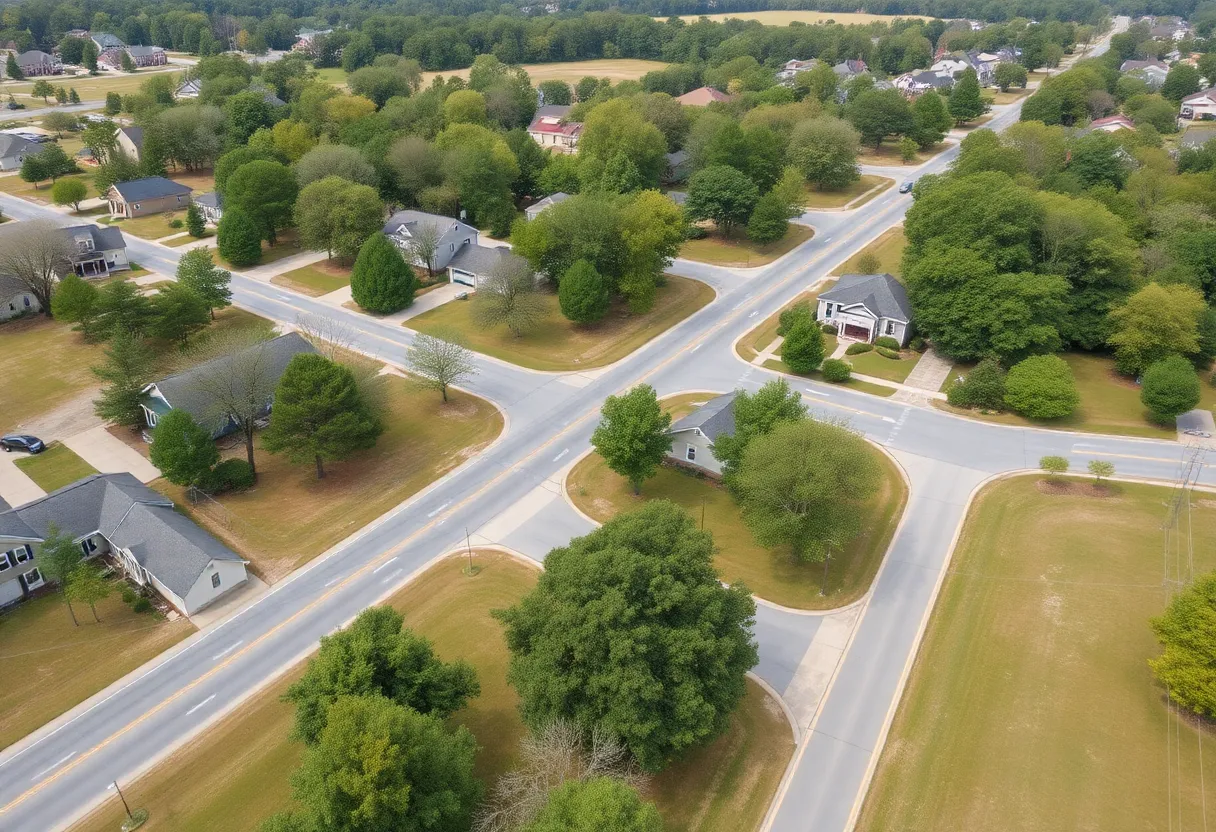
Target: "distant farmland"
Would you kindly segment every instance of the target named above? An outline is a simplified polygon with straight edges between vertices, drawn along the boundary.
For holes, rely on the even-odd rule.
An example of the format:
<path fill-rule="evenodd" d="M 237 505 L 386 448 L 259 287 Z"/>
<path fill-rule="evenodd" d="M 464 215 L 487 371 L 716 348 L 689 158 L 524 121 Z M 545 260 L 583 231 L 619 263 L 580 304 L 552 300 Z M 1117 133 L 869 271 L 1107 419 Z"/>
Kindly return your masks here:
<path fill-rule="evenodd" d="M 648 72 L 665 68 L 668 64 L 656 61 L 633 59 L 602 59 L 586 61 L 530 64 L 521 67 L 527 71 L 534 85 L 547 80 L 561 80 L 572 84 L 587 76 L 610 79 L 614 82 L 639 79 Z M 423 73 L 423 86 L 429 85 L 433 77 L 440 75 L 447 77 L 456 76 L 468 79 L 469 68 L 453 70 Z"/>

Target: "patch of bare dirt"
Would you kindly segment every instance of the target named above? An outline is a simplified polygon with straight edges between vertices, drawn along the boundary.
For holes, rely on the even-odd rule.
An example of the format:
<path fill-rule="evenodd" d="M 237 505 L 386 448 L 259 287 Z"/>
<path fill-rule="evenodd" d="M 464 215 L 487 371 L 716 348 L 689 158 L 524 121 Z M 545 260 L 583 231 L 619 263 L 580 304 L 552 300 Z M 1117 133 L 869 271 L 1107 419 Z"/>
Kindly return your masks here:
<path fill-rule="evenodd" d="M 448 419 L 466 419 L 475 415 L 477 411 L 477 406 L 475 401 L 471 399 L 466 399 L 462 401 L 450 401 L 442 405 L 438 411 L 440 417 Z"/>
<path fill-rule="evenodd" d="M 93 412 L 93 400 L 101 386 L 98 385 L 83 391 L 72 399 L 47 412 L 16 426 L 16 430 L 33 434 L 48 442 L 69 437 L 103 424 L 102 420 Z"/>
<path fill-rule="evenodd" d="M 1041 479 L 1036 481 L 1035 486 L 1040 493 L 1051 496 L 1061 496 L 1066 495 L 1085 496 L 1104 499 L 1118 497 L 1120 490 L 1117 485 L 1108 483 L 1098 484 L 1091 482 L 1082 482 L 1073 480 L 1055 479 Z"/>

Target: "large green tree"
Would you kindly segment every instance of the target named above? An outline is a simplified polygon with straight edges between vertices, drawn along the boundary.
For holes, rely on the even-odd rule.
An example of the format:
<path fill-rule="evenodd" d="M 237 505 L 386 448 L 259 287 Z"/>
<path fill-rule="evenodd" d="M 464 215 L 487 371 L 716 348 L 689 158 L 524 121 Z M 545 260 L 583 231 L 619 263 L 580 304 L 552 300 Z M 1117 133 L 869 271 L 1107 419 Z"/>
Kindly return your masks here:
<path fill-rule="evenodd" d="M 809 183 L 819 188 L 827 190 L 838 190 L 846 187 L 859 179 L 860 173 L 856 159 L 860 143 L 860 134 L 847 121 L 829 116 L 800 121 L 794 128 L 789 142 L 788 155 L 790 163 L 798 169 Z"/>
<path fill-rule="evenodd" d="M 511 658 L 508 679 L 519 693 L 524 721 L 535 727 L 565 717 L 587 730 L 597 727 L 620 739 L 645 770 L 658 771 L 680 754 L 721 734 L 745 691 L 745 674 L 758 660 L 752 632 L 756 605 L 744 585 L 722 586 L 713 567 L 713 541 L 683 509 L 667 501 L 652 501 L 635 511 L 614 518 L 595 531 L 549 553 L 536 588 L 514 607 L 495 614 L 504 622 Z"/>
<path fill-rule="evenodd" d="M 285 453 L 293 463 L 314 462 L 318 479 L 325 477 L 324 462 L 346 459 L 356 452 L 373 447 L 384 428 L 382 422 L 362 395 L 354 373 L 347 367 L 315 353 L 303 353 L 292 356 L 276 387 L 270 424 L 263 437 L 266 449 L 272 453 Z"/>
<path fill-rule="evenodd" d="M 1107 342 L 1115 349 L 1116 364 L 1120 372 L 1130 375 L 1142 373 L 1152 364 L 1173 354 L 1190 355 L 1199 350 L 1199 322 L 1206 309 L 1201 293 L 1192 287 L 1181 285 L 1163 286 L 1150 282 L 1109 313 L 1114 329 Z"/>
<path fill-rule="evenodd" d="M 210 311 L 207 302 L 191 288 L 178 282 L 160 288 L 152 298 L 153 318 L 149 333 L 153 336 L 167 340 L 179 342 L 184 348 L 191 335 L 205 328 L 210 320 Z"/>
<path fill-rule="evenodd" d="M 946 100 L 935 91 L 927 91 L 916 98 L 912 105 L 913 130 L 908 134 L 922 148 L 928 148 L 941 142 L 953 126 L 954 121 L 949 112 Z"/>
<path fill-rule="evenodd" d="M 1216 716 L 1216 572 L 1201 577 L 1174 597 L 1163 614 L 1151 622 L 1154 633 L 1163 650 L 1159 656 L 1149 660 L 1149 665 L 1158 682 L 1168 688 L 1170 700 L 1192 712 L 1207 717 Z"/>
<path fill-rule="evenodd" d="M 561 311 L 566 318 L 576 323 L 587 324 L 600 320 L 607 312 L 610 301 L 610 295 L 603 279 L 595 270 L 594 266 L 585 260 L 579 260 L 563 275 L 559 288 L 558 294 Z"/>
<path fill-rule="evenodd" d="M 592 108 L 586 117 L 579 141 L 578 152 L 581 180 L 589 187 L 593 187 L 600 182 L 610 161 L 617 156 L 629 159 L 638 171 L 641 187 L 656 187 L 665 168 L 666 140 L 657 127 L 647 122 L 631 103 L 623 99 L 613 99 Z"/>
<path fill-rule="evenodd" d="M 417 281 L 414 273 L 397 248 L 383 233 L 377 232 L 367 239 L 360 249 L 352 272 L 351 283 L 352 299 L 363 308 L 379 314 L 391 314 L 412 304 Z"/>
<path fill-rule="evenodd" d="M 159 417 L 152 433 L 152 441 L 149 451 L 151 461 L 171 483 L 182 486 L 196 485 L 219 461 L 219 453 L 212 435 L 197 424 L 192 416 L 185 410 L 175 408 Z"/>
<path fill-rule="evenodd" d="M 1200 381 L 1192 363 L 1180 355 L 1173 355 L 1151 364 L 1144 373 L 1140 398 L 1159 423 L 1170 424 L 1177 416 L 1193 409 L 1199 404 L 1201 397 Z"/>
<path fill-rule="evenodd" d="M 906 99 L 897 89 L 870 90 L 849 101 L 847 111 L 849 120 L 858 131 L 863 141 L 878 148 L 885 137 L 891 135 L 900 136 L 912 133 L 916 126 L 911 107 Z"/>
<path fill-rule="evenodd" d="M 689 182 L 687 199 L 684 207 L 686 215 L 692 220 L 712 220 L 720 232 L 729 237 L 734 227 L 739 224 L 746 224 L 759 197 L 759 192 L 755 183 L 743 173 L 729 165 L 716 165 L 704 169 L 693 175 Z"/>
<path fill-rule="evenodd" d="M 722 463 L 724 480 L 729 484 L 733 482 L 748 444 L 758 436 L 767 435 L 780 423 L 806 418 L 807 410 L 800 393 L 791 389 L 783 378 L 768 382 L 753 394 L 743 390 L 736 391 L 732 407 L 734 418 L 734 433 L 720 435 L 714 442 L 712 449 L 714 457 Z"/>
<path fill-rule="evenodd" d="M 948 109 L 951 116 L 960 124 L 977 119 L 987 111 L 987 106 L 982 97 L 975 69 L 967 68 L 957 79 L 951 90 L 949 97 Z"/>
<path fill-rule="evenodd" d="M 628 480 L 636 494 L 640 493 L 642 483 L 656 472 L 665 455 L 670 451 L 672 442 L 670 433 L 671 417 L 659 404 L 653 387 L 640 383 L 623 395 L 607 397 L 601 411 L 601 421 L 591 436 L 592 445 L 605 461 L 608 467 Z"/>
<path fill-rule="evenodd" d="M 135 428 L 143 424 L 144 418 L 140 403 L 143 388 L 150 382 L 156 358 L 151 350 L 139 336 L 121 330 L 112 337 L 105 350 L 103 363 L 92 368 L 92 372 L 103 384 L 98 396 L 94 401 L 94 411 L 102 419 Z"/>
<path fill-rule="evenodd" d="M 179 261 L 176 276 L 179 284 L 193 292 L 205 302 L 214 320 L 214 309 L 231 306 L 231 292 L 230 288 L 231 274 L 215 265 L 210 249 L 202 247 L 192 249 L 183 254 Z"/>
<path fill-rule="evenodd" d="M 364 243 L 383 226 L 384 206 L 376 190 L 368 185 L 353 183 L 336 176 L 329 176 L 302 187 L 294 208 L 294 218 L 303 246 L 316 250 L 325 250 L 329 256 L 348 260 L 355 257 Z"/>
<path fill-rule="evenodd" d="M 225 212 L 234 209 L 245 212 L 261 229 L 262 238 L 273 246 L 277 241 L 277 232 L 290 225 L 298 189 L 294 174 L 287 166 L 275 161 L 259 160 L 250 162 L 236 169 L 227 182 L 224 194 Z"/>
<path fill-rule="evenodd" d="M 1022 415 L 1037 419 L 1056 419 L 1071 415 L 1081 401 L 1076 387 L 1071 368 L 1063 358 L 1055 355 L 1035 355 L 1024 359 L 1010 369 L 1005 379 L 1005 404 Z"/>
<path fill-rule="evenodd" d="M 230 207 L 225 210 L 217 228 L 218 251 L 221 257 L 229 263 L 238 268 L 258 264 L 262 255 L 261 245 L 262 239 L 261 228 L 246 211 L 235 207 Z"/>
<path fill-rule="evenodd" d="M 662 819 L 654 804 L 643 800 L 631 786 L 618 780 L 607 777 L 565 782 L 552 791 L 545 805 L 534 820 L 520 832 L 662 832 Z"/>

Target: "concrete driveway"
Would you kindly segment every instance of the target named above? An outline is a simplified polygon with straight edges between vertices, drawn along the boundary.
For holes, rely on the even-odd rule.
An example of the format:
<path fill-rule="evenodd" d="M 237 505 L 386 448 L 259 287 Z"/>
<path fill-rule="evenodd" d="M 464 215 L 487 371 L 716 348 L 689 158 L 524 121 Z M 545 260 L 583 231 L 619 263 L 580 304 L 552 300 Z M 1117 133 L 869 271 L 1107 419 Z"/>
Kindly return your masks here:
<path fill-rule="evenodd" d="M 64 444 L 101 473 L 112 473 L 129 472 L 142 482 L 147 483 L 161 476 L 160 472 L 149 460 L 125 443 L 108 432 L 103 425 L 61 440 Z"/>
<path fill-rule="evenodd" d="M 0 453 L 0 498 L 11 507 L 19 506 L 44 496 L 45 492 L 15 465 L 15 461 L 26 455 L 15 452 L 9 453 Z"/>

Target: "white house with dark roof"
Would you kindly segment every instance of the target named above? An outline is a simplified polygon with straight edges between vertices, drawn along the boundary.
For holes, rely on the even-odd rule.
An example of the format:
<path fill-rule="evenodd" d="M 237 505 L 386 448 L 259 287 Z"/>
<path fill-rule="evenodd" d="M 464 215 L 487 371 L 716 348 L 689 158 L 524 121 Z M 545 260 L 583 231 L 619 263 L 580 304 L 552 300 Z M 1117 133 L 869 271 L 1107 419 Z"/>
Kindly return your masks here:
<path fill-rule="evenodd" d="M 35 154 L 42 150 L 42 145 L 21 136 L 10 134 L 0 134 L 0 171 L 18 170 L 27 156 Z"/>
<path fill-rule="evenodd" d="M 733 435 L 735 425 L 733 405 L 737 394 L 733 392 L 713 398 L 674 423 L 670 430 L 672 445 L 666 456 L 679 463 L 718 477 L 722 475 L 722 465 L 712 452 L 713 443 L 721 435 Z"/>
<path fill-rule="evenodd" d="M 533 220 L 547 209 L 570 198 L 569 194 L 562 192 L 558 192 L 547 196 L 525 209 L 525 215 L 527 220 Z"/>
<path fill-rule="evenodd" d="M 114 227 L 104 227 L 92 224 L 64 228 L 63 231 L 69 238 L 72 249 L 70 257 L 76 274 L 86 278 L 102 277 L 117 271 L 129 270 L 130 265 L 126 249 L 125 239 L 120 228 Z"/>
<path fill-rule="evenodd" d="M 450 282 L 477 288 L 496 268 L 505 259 L 524 260 L 511 252 L 509 246 L 488 247 L 479 244 L 479 233 L 477 229 L 459 220 L 414 210 L 404 210 L 391 215 L 382 231 L 398 248 L 407 262 L 424 269 L 428 264 L 415 252 L 415 242 L 422 234 L 433 235 L 436 242 L 435 251 L 430 265 L 435 272 L 447 271 Z"/>
<path fill-rule="evenodd" d="M 139 482 L 131 473 L 94 474 L 24 505 L 0 512 L 0 606 L 17 602 L 41 588 L 47 580 L 38 561 L 38 549 L 53 525 L 80 547 L 85 558 L 110 554 L 130 578 L 142 586 L 151 587 L 180 612 L 191 616 L 247 580 L 246 561 L 176 510 L 173 502 Z"/>
<path fill-rule="evenodd" d="M 193 204 L 197 207 L 205 222 L 213 226 L 217 226 L 223 215 L 223 201 L 220 193 L 212 191 L 192 197 Z"/>
<path fill-rule="evenodd" d="M 906 346 L 911 334 L 912 310 L 903 286 L 891 274 L 876 274 L 870 275 L 846 274 L 839 278 L 835 286 L 818 295 L 817 320 L 837 327 L 840 338 L 871 343 L 877 338 L 883 336 L 895 338 L 901 346 Z"/>
<path fill-rule="evenodd" d="M 1209 88 L 1184 97 L 1181 102 L 1180 111 L 1180 117 L 1186 119 L 1204 120 L 1216 118 L 1216 87 Z"/>
<path fill-rule="evenodd" d="M 25 282 L 11 275 L 0 274 L 0 322 L 25 314 L 32 314 L 41 310 L 40 304 Z"/>
<path fill-rule="evenodd" d="M 567 105 L 548 105 L 538 108 L 532 121 L 527 128 L 528 135 L 541 147 L 563 153 L 575 153 L 583 125 L 579 122 L 568 122 L 564 120 L 573 107 Z"/>

